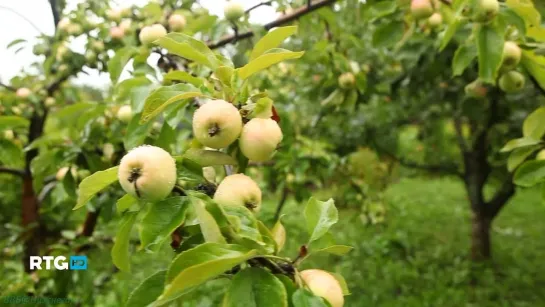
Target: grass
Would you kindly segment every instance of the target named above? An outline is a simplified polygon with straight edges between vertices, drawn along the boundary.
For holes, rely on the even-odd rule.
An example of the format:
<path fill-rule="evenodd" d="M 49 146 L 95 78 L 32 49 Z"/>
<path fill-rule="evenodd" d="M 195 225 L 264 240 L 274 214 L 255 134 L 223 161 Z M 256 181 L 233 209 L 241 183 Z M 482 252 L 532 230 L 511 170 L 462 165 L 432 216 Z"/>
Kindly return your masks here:
<path fill-rule="evenodd" d="M 340 209 L 339 223 L 333 227 L 336 243 L 354 246 L 354 250 L 345 257 L 329 255 L 316 255 L 303 262 L 303 268 L 320 268 L 340 273 L 346 278 L 352 294 L 346 298 L 346 306 L 457 306 L 545 306 L 545 294 L 542 290 L 545 285 L 545 241 L 543 237 L 545 230 L 545 207 L 540 200 L 538 191 L 519 191 L 493 224 L 493 245 L 494 259 L 491 264 L 474 267 L 469 261 L 469 210 L 463 186 L 459 180 L 448 178 L 414 178 L 402 180 L 391 186 L 385 193 L 385 203 L 387 210 L 386 222 L 378 225 L 364 225 L 357 209 Z M 144 278 L 168 264 L 173 255 L 166 245 L 162 252 L 148 255 L 136 254 L 132 261 L 133 274 L 119 273 L 107 284 L 115 291 L 96 291 L 91 304 L 99 306 L 117 306 Z M 300 245 L 308 239 L 302 217 L 304 204 L 299 204 L 290 199 L 285 208 L 283 221 L 288 232 L 285 254 L 294 258 Z M 218 306 L 228 283 L 222 280 L 215 280 L 195 291 L 182 306 Z M 272 216 L 276 203 L 276 198 L 264 204 L 263 217 Z M 98 255 L 92 256 L 92 260 L 111 265 L 108 253 L 103 252 L 99 261 Z M 326 191 L 320 198 L 328 198 Z M 470 280 L 477 280 L 473 286 Z"/>

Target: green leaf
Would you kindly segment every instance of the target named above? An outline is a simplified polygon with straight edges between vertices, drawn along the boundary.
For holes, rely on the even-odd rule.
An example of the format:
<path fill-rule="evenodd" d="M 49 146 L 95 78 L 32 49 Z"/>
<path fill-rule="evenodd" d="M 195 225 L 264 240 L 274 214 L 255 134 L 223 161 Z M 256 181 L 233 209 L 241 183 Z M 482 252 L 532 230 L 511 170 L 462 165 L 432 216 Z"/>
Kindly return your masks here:
<path fill-rule="evenodd" d="M 276 243 L 277 247 L 277 252 L 279 252 L 283 249 L 286 239 L 286 232 L 285 228 L 279 219 L 272 228 L 271 233 Z"/>
<path fill-rule="evenodd" d="M 545 160 L 534 160 L 532 161 L 528 161 L 521 165 L 515 172 L 513 182 L 517 185 L 524 187 L 531 187 L 537 184 L 545 181 Z"/>
<path fill-rule="evenodd" d="M 513 139 L 507 142 L 505 146 L 499 151 L 502 152 L 508 152 L 512 150 L 517 148 L 529 146 L 534 145 L 541 143 L 540 139 L 536 139 L 524 137 L 524 138 Z"/>
<path fill-rule="evenodd" d="M 204 96 L 195 86 L 188 84 L 175 84 L 175 85 L 159 87 L 155 90 L 147 97 L 140 122 L 143 123 L 155 117 L 168 106 L 173 103 L 190 98 Z"/>
<path fill-rule="evenodd" d="M 157 251 L 163 242 L 170 236 L 172 232 L 184 222 L 189 205 L 189 201 L 188 197 L 171 197 L 159 202 L 151 204 L 141 222 L 140 237 L 142 247 L 147 250 Z"/>
<path fill-rule="evenodd" d="M 446 31 L 445 30 L 442 40 L 441 38 L 441 43 L 439 49 L 439 51 L 443 51 L 445 47 L 446 47 L 458 30 L 460 28 L 466 23 L 465 19 L 460 18 L 456 17 L 453 21 L 453 22 L 448 25 Z"/>
<path fill-rule="evenodd" d="M 171 53 L 206 66 L 214 70 L 220 66 L 220 62 L 212 50 L 209 49 L 206 44 L 187 35 L 180 33 L 170 33 L 165 36 L 157 40 L 156 43 L 160 46 L 166 49 Z"/>
<path fill-rule="evenodd" d="M 161 305 L 173 300 L 190 291 L 195 287 L 223 273 L 255 256 L 256 250 L 249 250 L 241 246 L 232 244 L 221 244 L 208 242 L 183 252 L 178 255 L 171 264 L 168 270 L 166 279 L 167 286 L 156 305 Z"/>
<path fill-rule="evenodd" d="M 148 277 L 131 292 L 125 305 L 127 307 L 145 307 L 154 302 L 161 294 L 163 292 L 166 275 L 167 270 L 161 270 Z"/>
<path fill-rule="evenodd" d="M 507 167 L 509 172 L 511 172 L 515 169 L 529 156 L 539 148 L 538 146 L 527 146 L 529 147 L 518 148 L 512 151 L 508 158 L 507 163 Z"/>
<path fill-rule="evenodd" d="M 130 272 L 130 255 L 129 250 L 130 236 L 132 228 L 137 216 L 137 212 L 127 212 L 123 217 L 118 226 L 118 231 L 117 231 L 114 245 L 111 251 L 111 255 L 114 265 L 122 271 Z"/>
<path fill-rule="evenodd" d="M 460 45 L 456 51 L 452 63 L 452 70 L 453 76 L 457 76 L 461 75 L 464 71 L 471 63 L 477 55 L 477 51 L 474 45 L 472 44 L 470 45 Z"/>
<path fill-rule="evenodd" d="M 169 71 L 164 77 L 165 80 L 170 80 L 181 81 L 189 83 L 197 87 L 198 87 L 204 84 L 204 80 L 200 78 L 193 76 L 190 74 L 184 71 Z"/>
<path fill-rule="evenodd" d="M 235 275 L 225 296 L 223 302 L 222 307 L 288 307 L 288 299 L 286 290 L 282 282 L 272 274 L 262 268 L 252 267 L 241 271 Z"/>
<path fill-rule="evenodd" d="M 545 133 L 545 121 L 542 119 L 545 119 L 545 107 L 540 107 L 529 115 L 524 121 L 523 126 L 523 136 L 534 139 L 541 139 Z"/>
<path fill-rule="evenodd" d="M 280 27 L 273 30 L 269 32 L 256 43 L 255 46 L 250 55 L 250 61 L 256 59 L 264 53 L 269 50 L 277 47 L 287 38 L 292 35 L 296 33 L 297 29 L 297 26 L 288 26 L 286 27 Z"/>
<path fill-rule="evenodd" d="M 304 213 L 307 224 L 307 229 L 310 235 L 309 243 L 318 239 L 328 232 L 329 228 L 338 221 L 338 212 L 334 204 L 333 198 L 325 202 L 319 201 L 312 197 L 308 202 L 305 208 Z"/>
<path fill-rule="evenodd" d="M 8 49 L 19 44 L 26 42 L 26 40 L 24 39 L 16 39 L 12 41 L 6 46 L 6 49 Z"/>
<path fill-rule="evenodd" d="M 328 307 L 328 304 L 320 297 L 316 296 L 311 292 L 303 288 L 301 288 L 294 292 L 294 293 L 292 297 L 293 306 L 296 307 Z"/>
<path fill-rule="evenodd" d="M 532 75 L 539 85 L 541 89 L 545 90 L 545 57 L 536 55 L 534 52 L 526 50 L 522 50 L 522 54 L 521 63 L 528 72 Z"/>
<path fill-rule="evenodd" d="M 297 289 L 297 287 L 293 280 L 291 280 L 288 276 L 280 274 L 275 274 L 275 275 L 283 284 L 286 290 L 288 301 L 288 305 L 289 307 L 293 307 L 292 297 L 294 293 Z"/>
<path fill-rule="evenodd" d="M 135 114 L 131 119 L 127 127 L 127 131 L 123 138 L 124 145 L 125 149 L 129 150 L 138 146 L 143 145 L 149 133 L 153 126 L 153 122 L 149 121 L 141 124 L 139 118 L 140 118 L 139 114 Z"/>
<path fill-rule="evenodd" d="M 524 19 L 515 11 L 507 7 L 501 7 L 499 15 L 510 25 L 514 25 L 523 37 L 526 35 L 526 25 Z"/>
<path fill-rule="evenodd" d="M 391 47 L 400 42 L 404 34 L 404 23 L 399 21 L 388 22 L 383 24 L 379 27 L 377 29 L 373 34 L 372 39 L 373 47 L 378 48 Z"/>
<path fill-rule="evenodd" d="M 101 191 L 118 180 L 117 176 L 118 170 L 118 166 L 102 171 L 97 172 L 86 178 L 79 184 L 78 193 L 78 198 L 77 203 L 73 210 L 76 210 L 82 207 L 93 197 L 99 192 Z"/>
<path fill-rule="evenodd" d="M 334 245 L 325 248 L 314 251 L 311 252 L 313 253 L 324 252 L 340 256 L 342 256 L 350 252 L 353 248 L 354 247 L 343 245 Z"/>
<path fill-rule="evenodd" d="M 0 131 L 2 131 L 8 129 L 25 128 L 29 126 L 30 122 L 25 118 L 18 116 L 0 116 Z"/>
<path fill-rule="evenodd" d="M 138 54 L 138 49 L 133 46 L 128 46 L 118 49 L 114 57 L 109 60 L 107 64 L 108 70 L 112 84 L 116 84 L 124 68 L 134 55 Z"/>
<path fill-rule="evenodd" d="M 117 213 L 122 213 L 127 210 L 128 210 L 134 205 L 138 204 L 138 199 L 129 194 L 125 194 L 124 196 L 117 200 L 116 205 L 116 209 Z"/>
<path fill-rule="evenodd" d="M 229 87 L 231 86 L 231 81 L 234 71 L 235 70 L 231 67 L 227 66 L 220 66 L 214 73 L 217 78 L 225 85 Z"/>
<path fill-rule="evenodd" d="M 492 84 L 495 84 L 497 74 L 502 62 L 504 41 L 503 34 L 498 32 L 498 30 L 489 25 L 481 25 L 477 31 L 477 44 L 479 67 L 479 78 L 484 82 Z"/>
<path fill-rule="evenodd" d="M 284 49 L 279 48 L 275 48 L 270 50 L 266 53 L 251 61 L 244 66 L 238 69 L 238 73 L 240 78 L 244 80 L 248 78 L 252 75 L 273 65 L 289 59 L 296 59 L 301 57 L 304 53 L 303 51 L 299 52 L 294 52 Z"/>
<path fill-rule="evenodd" d="M 224 238 L 216 221 L 212 215 L 206 209 L 205 202 L 198 198 L 194 197 L 190 197 L 192 203 L 196 214 L 198 219 L 202 234 L 207 242 L 218 243 L 226 243 L 225 238 Z"/>
<path fill-rule="evenodd" d="M 221 165 L 237 165 L 236 159 L 229 155 L 221 151 L 198 149 L 193 148 L 186 151 L 183 155 L 183 157 L 191 160 L 197 163 L 202 167 Z"/>

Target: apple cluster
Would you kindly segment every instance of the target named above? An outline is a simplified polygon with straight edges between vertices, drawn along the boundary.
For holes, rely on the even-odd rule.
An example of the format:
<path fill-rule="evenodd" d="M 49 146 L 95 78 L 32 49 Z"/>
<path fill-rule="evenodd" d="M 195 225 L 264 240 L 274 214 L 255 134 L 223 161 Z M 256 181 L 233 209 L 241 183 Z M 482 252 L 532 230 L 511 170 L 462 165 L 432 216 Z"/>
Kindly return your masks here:
<path fill-rule="evenodd" d="M 412 0 L 410 7 L 411 15 L 417 20 L 427 19 L 428 25 L 433 28 L 439 27 L 443 22 L 443 18 L 440 12 L 436 11 L 439 7 L 439 2 L 432 0 Z"/>

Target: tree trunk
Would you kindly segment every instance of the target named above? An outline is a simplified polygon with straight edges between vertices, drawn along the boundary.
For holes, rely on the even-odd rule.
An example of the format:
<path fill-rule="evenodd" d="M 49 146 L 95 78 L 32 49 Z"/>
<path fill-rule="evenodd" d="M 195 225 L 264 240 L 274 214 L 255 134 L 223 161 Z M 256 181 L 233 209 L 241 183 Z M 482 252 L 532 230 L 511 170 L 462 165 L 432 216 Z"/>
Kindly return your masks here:
<path fill-rule="evenodd" d="M 23 178 L 22 210 L 22 225 L 25 230 L 24 237 L 24 248 L 23 259 L 22 259 L 26 272 L 30 272 L 30 256 L 38 256 L 39 246 L 41 241 L 40 236 L 40 232 L 36 231 L 39 226 L 38 200 L 34 192 L 32 183 L 32 177 L 28 175 Z"/>
<path fill-rule="evenodd" d="M 473 212 L 472 216 L 471 251 L 471 257 L 473 261 L 481 261 L 490 259 L 492 255 L 491 252 L 491 245 L 490 232 L 492 219 L 486 216 L 486 215 Z"/>

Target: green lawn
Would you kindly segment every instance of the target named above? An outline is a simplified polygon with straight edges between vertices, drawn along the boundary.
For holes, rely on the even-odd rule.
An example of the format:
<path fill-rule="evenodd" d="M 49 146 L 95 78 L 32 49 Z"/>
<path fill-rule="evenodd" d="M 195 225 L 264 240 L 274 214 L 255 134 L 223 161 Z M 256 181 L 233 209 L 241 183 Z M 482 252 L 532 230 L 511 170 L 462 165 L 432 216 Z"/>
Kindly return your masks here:
<path fill-rule="evenodd" d="M 312 257 L 304 263 L 304 268 L 319 267 L 344 274 L 353 294 L 347 298 L 346 306 L 456 306 L 545 306 L 545 241 L 542 236 L 545 232 L 545 206 L 539 202 L 539 191 L 521 191 L 507 206 L 493 225 L 493 243 L 494 259 L 493 264 L 472 269 L 468 261 L 469 235 L 469 212 L 462 184 L 457 179 L 443 178 L 415 178 L 402 180 L 390 186 L 385 195 L 387 210 L 386 222 L 378 225 L 364 225 L 356 209 L 340 210 L 340 222 L 334 228 L 337 243 L 351 245 L 356 248 L 346 257 L 322 255 Z M 133 257 L 133 275 L 119 272 L 107 286 L 117 288 L 109 297 L 95 296 L 97 306 L 115 306 L 118 299 L 124 297 L 144 278 L 167 264 L 172 255 L 167 245 L 160 254 L 140 255 Z M 302 217 L 304 204 L 298 204 L 290 199 L 286 205 L 284 221 L 289 234 L 284 254 L 292 257 L 296 255 L 299 245 L 308 239 Z M 215 280 L 197 290 L 182 306 L 218 306 L 227 282 L 223 280 Z M 271 216 L 277 203 L 275 199 L 264 204 L 263 217 Z M 479 276 L 477 286 L 471 287 L 470 282 L 475 274 Z M 108 264 L 109 254 L 101 254 L 102 262 Z M 320 198 L 328 198 L 325 191 Z"/>

